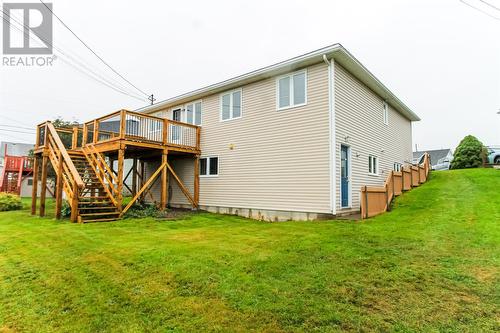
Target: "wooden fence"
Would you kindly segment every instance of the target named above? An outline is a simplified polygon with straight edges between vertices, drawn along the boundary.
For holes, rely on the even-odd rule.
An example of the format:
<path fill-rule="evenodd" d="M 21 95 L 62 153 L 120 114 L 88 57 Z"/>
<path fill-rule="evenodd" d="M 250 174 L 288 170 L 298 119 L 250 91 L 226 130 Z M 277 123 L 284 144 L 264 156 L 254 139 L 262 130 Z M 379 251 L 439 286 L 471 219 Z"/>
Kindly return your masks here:
<path fill-rule="evenodd" d="M 401 195 L 404 191 L 408 191 L 427 181 L 430 169 L 430 162 L 428 154 L 426 153 L 421 164 L 403 166 L 401 171 L 391 171 L 387 177 L 383 187 L 375 187 L 363 186 L 361 189 L 361 218 L 368 218 L 380 214 L 389 210 L 391 202 L 396 196 Z"/>

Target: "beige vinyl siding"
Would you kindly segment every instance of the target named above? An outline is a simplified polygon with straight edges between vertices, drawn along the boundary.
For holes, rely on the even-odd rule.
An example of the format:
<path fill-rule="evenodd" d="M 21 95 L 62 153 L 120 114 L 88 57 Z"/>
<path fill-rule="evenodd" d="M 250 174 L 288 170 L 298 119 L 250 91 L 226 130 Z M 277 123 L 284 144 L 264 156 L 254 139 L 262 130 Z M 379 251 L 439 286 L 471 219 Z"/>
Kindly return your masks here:
<path fill-rule="evenodd" d="M 201 146 L 202 156 L 219 156 L 219 175 L 215 177 L 200 177 L 200 205 L 225 207 L 329 213 L 330 209 L 328 83 L 328 72 L 326 64 L 322 63 L 307 68 L 307 105 L 280 111 L 276 110 L 276 78 L 271 78 L 247 85 L 242 87 L 242 118 L 225 121 L 220 121 L 220 93 L 202 98 L 202 122 Z M 192 188 L 193 160 L 188 158 L 184 163 L 178 162 L 174 167 L 188 182 Z M 173 186 L 172 203 L 188 203 L 177 187 Z M 158 114 L 171 118 L 171 107 Z M 158 197 L 159 187 L 155 187 L 155 192 Z"/>
<path fill-rule="evenodd" d="M 182 180 L 192 195 L 194 187 L 194 166 L 193 168 L 194 159 L 190 158 L 175 156 L 169 156 L 169 163 L 176 173 L 178 177 Z M 189 201 L 183 194 L 173 176 L 169 174 L 169 188 L 170 186 L 172 195 L 169 201 L 172 204 L 183 204 L 190 205 Z M 160 202 L 161 189 L 160 185 L 161 175 L 160 173 L 151 187 L 151 193 L 153 197 L 153 201 Z M 160 160 L 156 161 L 149 161 L 146 165 L 146 179 L 148 179 L 157 169 L 160 165 Z M 151 202 L 151 196 L 147 195 L 146 200 Z"/>
<path fill-rule="evenodd" d="M 336 145 L 335 149 L 336 155 L 336 167 L 337 179 L 336 198 L 337 212 L 341 212 L 340 206 L 341 202 L 340 191 L 340 150 L 342 142 L 351 147 L 351 191 L 352 209 L 359 209 L 360 188 L 364 185 L 382 186 L 389 171 L 393 169 L 394 162 L 402 163 L 412 161 L 411 122 L 395 110 L 389 105 L 388 111 L 389 123 L 385 125 L 383 119 L 383 99 L 372 91 L 342 67 L 336 63 L 335 68 L 335 85 Z M 374 155 L 378 157 L 379 176 L 368 175 L 368 155 Z"/>

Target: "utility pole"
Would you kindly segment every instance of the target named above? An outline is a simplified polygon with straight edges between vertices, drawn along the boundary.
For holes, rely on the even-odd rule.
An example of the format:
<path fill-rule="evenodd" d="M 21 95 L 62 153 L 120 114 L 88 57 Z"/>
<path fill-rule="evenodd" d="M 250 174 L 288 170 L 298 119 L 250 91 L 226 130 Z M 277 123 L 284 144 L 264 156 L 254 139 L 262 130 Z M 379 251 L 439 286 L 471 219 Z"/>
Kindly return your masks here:
<path fill-rule="evenodd" d="M 157 99 L 155 99 L 153 94 L 151 94 L 148 98 L 151 103 L 152 106 L 156 100 Z"/>

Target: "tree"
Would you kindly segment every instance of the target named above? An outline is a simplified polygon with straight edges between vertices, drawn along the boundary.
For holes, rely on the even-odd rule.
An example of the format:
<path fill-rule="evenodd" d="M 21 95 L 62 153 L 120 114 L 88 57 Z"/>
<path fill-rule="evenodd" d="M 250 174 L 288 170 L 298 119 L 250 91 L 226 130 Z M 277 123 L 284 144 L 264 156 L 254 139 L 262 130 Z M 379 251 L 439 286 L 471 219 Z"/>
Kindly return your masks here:
<path fill-rule="evenodd" d="M 471 135 L 466 135 L 468 136 L 464 137 L 457 147 L 455 151 L 453 160 L 451 163 L 451 169 L 475 168 L 479 167 L 483 164 L 487 154 L 486 149 L 482 143 L 475 137 Z"/>
<path fill-rule="evenodd" d="M 52 124 L 57 128 L 71 128 L 74 126 L 78 126 L 78 122 L 65 120 L 60 117 L 58 117 L 52 121 Z M 72 134 L 70 133 L 65 133 L 59 132 L 59 136 L 65 147 L 67 148 L 71 147 L 72 139 Z"/>

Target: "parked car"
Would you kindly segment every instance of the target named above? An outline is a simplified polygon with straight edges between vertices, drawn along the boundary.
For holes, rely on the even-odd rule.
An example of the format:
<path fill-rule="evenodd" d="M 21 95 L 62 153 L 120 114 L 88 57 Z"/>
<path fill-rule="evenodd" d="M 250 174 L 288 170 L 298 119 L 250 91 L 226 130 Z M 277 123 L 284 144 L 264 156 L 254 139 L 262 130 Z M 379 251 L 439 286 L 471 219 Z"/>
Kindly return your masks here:
<path fill-rule="evenodd" d="M 490 147 L 488 147 L 488 163 L 491 164 L 500 164 L 500 148 Z"/>
<path fill-rule="evenodd" d="M 450 159 L 446 157 L 445 158 L 439 159 L 437 164 L 433 165 L 432 168 L 434 170 L 449 170 L 450 168 Z"/>

